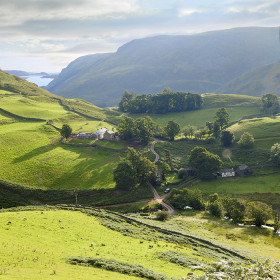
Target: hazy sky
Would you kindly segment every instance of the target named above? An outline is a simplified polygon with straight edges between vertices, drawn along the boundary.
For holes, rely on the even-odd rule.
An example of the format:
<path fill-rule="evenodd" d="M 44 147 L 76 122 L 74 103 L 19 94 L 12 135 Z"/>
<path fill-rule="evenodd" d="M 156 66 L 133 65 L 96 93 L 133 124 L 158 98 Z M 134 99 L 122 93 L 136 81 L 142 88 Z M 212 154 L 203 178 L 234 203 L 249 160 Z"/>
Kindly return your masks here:
<path fill-rule="evenodd" d="M 280 26 L 280 0 L 162 0 L 0 0 L 0 68 L 8 70 L 14 69 L 32 71 L 58 72 L 70 62 L 77 57 L 88 54 L 108 52 L 115 52 L 119 46 L 133 39 L 162 34 L 191 34 L 211 30 L 225 29 L 234 27 L 251 26 Z"/>

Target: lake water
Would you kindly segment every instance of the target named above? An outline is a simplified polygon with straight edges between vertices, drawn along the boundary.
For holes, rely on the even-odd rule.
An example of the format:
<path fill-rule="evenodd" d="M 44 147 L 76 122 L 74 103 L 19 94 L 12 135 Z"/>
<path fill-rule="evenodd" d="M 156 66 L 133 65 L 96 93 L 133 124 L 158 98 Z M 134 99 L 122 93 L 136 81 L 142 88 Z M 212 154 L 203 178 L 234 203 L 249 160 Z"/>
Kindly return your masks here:
<path fill-rule="evenodd" d="M 31 76 L 26 76 L 21 78 L 23 78 L 30 82 L 37 84 L 39 87 L 46 86 L 54 79 L 52 78 L 42 78 L 42 76 L 37 75 L 33 75 Z"/>

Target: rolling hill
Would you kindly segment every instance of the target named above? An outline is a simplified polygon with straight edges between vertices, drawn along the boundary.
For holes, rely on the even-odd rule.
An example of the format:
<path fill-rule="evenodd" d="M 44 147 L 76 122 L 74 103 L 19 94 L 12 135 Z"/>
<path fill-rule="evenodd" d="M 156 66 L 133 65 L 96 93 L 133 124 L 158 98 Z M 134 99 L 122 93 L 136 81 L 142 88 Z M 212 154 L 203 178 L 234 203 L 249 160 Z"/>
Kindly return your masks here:
<path fill-rule="evenodd" d="M 224 86 L 215 91 L 217 94 L 226 92 L 230 94 L 246 94 L 254 96 L 260 96 L 268 92 L 275 94 L 280 95 L 280 63 L 279 61 L 272 64 L 266 65 L 252 70 L 233 80 Z"/>
<path fill-rule="evenodd" d="M 69 64 L 46 88 L 52 92 L 67 97 L 78 97 L 90 101 L 99 106 L 104 107 L 118 104 L 124 90 L 133 90 L 138 93 L 156 93 L 161 91 L 165 88 L 170 88 L 174 91 L 185 91 L 199 93 L 214 92 L 232 80 L 249 71 L 258 67 L 273 63 L 279 59 L 278 28 L 267 28 L 251 27 L 209 32 L 195 35 L 173 36 L 160 36 L 135 40 L 120 47 L 116 53 L 91 55 L 81 57 Z"/>

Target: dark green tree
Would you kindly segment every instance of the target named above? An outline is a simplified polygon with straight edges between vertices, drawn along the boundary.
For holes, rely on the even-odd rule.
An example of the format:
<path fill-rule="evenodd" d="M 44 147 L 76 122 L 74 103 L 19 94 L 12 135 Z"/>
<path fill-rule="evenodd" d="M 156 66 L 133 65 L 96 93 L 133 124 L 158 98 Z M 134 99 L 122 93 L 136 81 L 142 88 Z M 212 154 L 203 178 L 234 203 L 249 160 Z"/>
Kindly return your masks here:
<path fill-rule="evenodd" d="M 134 124 L 135 135 L 143 144 L 147 144 L 149 141 L 151 136 L 153 135 L 155 126 L 153 121 L 152 120 L 149 116 L 145 117 L 136 119 L 135 123 Z"/>
<path fill-rule="evenodd" d="M 208 179 L 213 177 L 213 173 L 217 172 L 220 168 L 222 164 L 222 162 L 219 156 L 212 153 L 206 150 L 205 148 L 201 147 L 196 147 L 191 151 L 189 161 L 190 166 L 196 168 L 198 172 L 198 176 L 203 179 Z"/>
<path fill-rule="evenodd" d="M 222 206 L 219 200 L 216 200 L 212 203 L 210 203 L 209 208 L 209 210 L 210 214 L 216 217 L 221 217 L 223 212 L 222 210 Z"/>
<path fill-rule="evenodd" d="M 225 211 L 225 216 L 226 216 L 231 219 L 235 218 L 235 221 L 238 220 L 237 222 L 244 218 L 245 212 L 245 208 L 246 210 L 244 203 L 243 203 L 237 199 L 228 197 L 229 196 L 224 196 L 226 197 L 222 197 L 221 200 L 223 207 Z M 239 211 L 236 211 L 237 210 Z"/>
<path fill-rule="evenodd" d="M 268 219 L 272 218 L 272 210 L 271 206 L 261 202 L 249 202 L 247 205 L 249 217 L 252 219 L 253 219 L 254 224 L 258 227 L 265 224 Z"/>
<path fill-rule="evenodd" d="M 156 165 L 150 161 L 150 160 L 143 156 L 137 151 L 133 148 L 128 148 L 127 157 L 127 159 L 131 164 L 136 173 L 138 183 L 144 184 L 147 181 L 154 181 L 156 176 Z"/>
<path fill-rule="evenodd" d="M 61 135 L 63 136 L 61 137 L 68 138 L 72 135 L 72 127 L 71 129 L 70 125 L 67 124 L 63 124 L 62 128 L 60 132 Z"/>
<path fill-rule="evenodd" d="M 121 121 L 119 124 L 118 129 L 119 134 L 121 135 L 124 140 L 130 140 L 135 136 L 134 125 L 134 119 L 125 116 Z"/>
<path fill-rule="evenodd" d="M 114 171 L 113 176 L 114 174 L 114 180 L 116 183 L 116 187 L 120 189 L 127 190 L 129 190 L 133 188 L 137 183 L 137 179 L 136 172 L 133 168 L 130 162 L 126 161 L 121 161 L 123 162 L 120 162 Z"/>
<path fill-rule="evenodd" d="M 252 148 L 254 144 L 254 139 L 253 135 L 247 132 L 244 132 L 241 136 L 239 142 L 238 140 L 238 144 L 239 144 L 241 148 Z"/>
<path fill-rule="evenodd" d="M 213 136 L 217 139 L 218 138 L 220 134 L 221 128 L 218 122 L 216 120 L 213 125 Z"/>
<path fill-rule="evenodd" d="M 275 114 L 279 112 L 279 100 L 277 95 L 269 93 L 267 93 L 263 95 L 261 99 L 261 106 L 263 113 L 268 114 L 270 115 Z"/>
<path fill-rule="evenodd" d="M 224 129 L 229 123 L 229 114 L 225 108 L 221 108 L 217 110 L 215 117 L 216 121 L 219 125 L 221 129 Z"/>
<path fill-rule="evenodd" d="M 173 141 L 175 136 L 180 132 L 180 128 L 179 124 L 175 123 L 177 122 L 172 121 L 168 121 L 168 123 L 165 129 L 167 136 L 171 142 L 172 141 Z"/>
<path fill-rule="evenodd" d="M 271 148 L 271 159 L 276 165 L 280 165 L 280 145 L 279 143 L 275 143 Z"/>
<path fill-rule="evenodd" d="M 221 134 L 221 136 L 220 140 L 222 145 L 226 147 L 230 146 L 233 143 L 234 139 L 234 134 L 232 132 L 225 130 L 223 130 Z"/>

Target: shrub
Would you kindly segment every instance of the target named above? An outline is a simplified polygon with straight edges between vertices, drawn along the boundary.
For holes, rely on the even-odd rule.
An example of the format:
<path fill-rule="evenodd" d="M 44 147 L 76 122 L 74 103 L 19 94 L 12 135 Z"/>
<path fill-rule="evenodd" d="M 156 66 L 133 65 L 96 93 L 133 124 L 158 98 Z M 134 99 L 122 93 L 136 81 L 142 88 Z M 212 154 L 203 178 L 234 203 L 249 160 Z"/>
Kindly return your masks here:
<path fill-rule="evenodd" d="M 156 218 L 156 219 L 160 221 L 164 221 L 168 219 L 169 218 L 169 214 L 168 211 L 159 211 L 158 213 L 157 211 Z"/>
<path fill-rule="evenodd" d="M 223 146 L 227 146 L 226 147 L 231 145 L 234 140 L 234 134 L 232 132 L 225 130 L 223 132 L 222 130 L 221 138 L 222 139 L 220 139 Z"/>
<path fill-rule="evenodd" d="M 180 170 L 179 168 L 178 174 L 178 178 L 181 179 L 185 179 L 188 175 L 188 173 L 186 169 L 182 168 Z"/>
<path fill-rule="evenodd" d="M 209 210 L 210 214 L 216 217 L 221 217 L 222 215 L 222 206 L 220 202 L 218 201 L 220 200 L 217 200 L 215 201 L 209 205 Z"/>
<path fill-rule="evenodd" d="M 254 143 L 254 139 L 253 135 L 247 132 L 244 132 L 241 136 L 239 142 L 238 140 L 238 144 L 239 144 L 241 148 L 249 148 L 253 147 Z"/>

